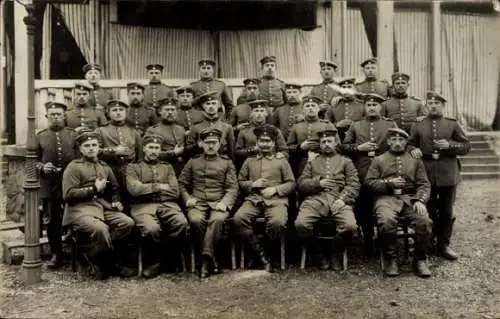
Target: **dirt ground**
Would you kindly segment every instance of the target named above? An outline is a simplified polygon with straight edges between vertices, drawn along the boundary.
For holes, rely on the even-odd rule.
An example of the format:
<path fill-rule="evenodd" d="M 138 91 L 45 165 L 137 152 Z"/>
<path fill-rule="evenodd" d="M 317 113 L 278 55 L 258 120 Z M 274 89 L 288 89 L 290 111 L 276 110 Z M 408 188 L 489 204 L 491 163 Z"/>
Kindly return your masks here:
<path fill-rule="evenodd" d="M 164 275 L 152 280 L 133 279 L 129 280 L 112 279 L 101 282 L 85 279 L 67 269 L 56 272 L 43 271 L 43 283 L 29 287 L 22 287 L 19 266 L 0 266 L 0 275 L 3 279 L 0 289 L 0 317 L 5 318 L 253 318 L 500 318 L 500 185 L 499 181 L 466 181 L 460 188 L 456 206 L 457 224 L 453 245 L 460 254 L 460 259 L 453 263 L 434 258 L 429 259 L 434 275 L 431 279 L 419 279 L 408 269 L 398 278 L 383 278 L 376 262 L 367 265 L 354 258 L 350 260 L 350 268 L 346 273 L 321 272 L 311 268 L 305 272 L 295 269 L 290 269 L 280 273 L 268 274 L 262 271 L 229 271 L 202 281 L 192 274 Z"/>

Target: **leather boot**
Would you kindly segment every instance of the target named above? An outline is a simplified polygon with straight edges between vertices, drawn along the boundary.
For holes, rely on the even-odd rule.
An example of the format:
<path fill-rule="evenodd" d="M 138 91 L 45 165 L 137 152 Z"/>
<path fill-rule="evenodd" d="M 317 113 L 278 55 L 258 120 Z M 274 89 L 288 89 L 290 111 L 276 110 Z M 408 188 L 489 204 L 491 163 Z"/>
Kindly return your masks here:
<path fill-rule="evenodd" d="M 431 272 L 427 264 L 426 260 L 417 260 L 415 264 L 415 271 L 416 275 L 422 278 L 427 278 L 431 276 Z"/>
<path fill-rule="evenodd" d="M 269 264 L 270 266 L 270 263 L 266 257 L 263 249 L 260 244 L 258 240 L 254 237 L 250 243 L 251 248 L 256 256 L 257 256 L 259 262 L 266 267 L 266 271 Z"/>
<path fill-rule="evenodd" d="M 87 257 L 88 264 L 90 272 L 90 275 L 98 280 L 104 280 L 108 278 L 109 274 L 107 263 L 106 253 L 105 252 L 103 253 L 99 253 L 91 257 Z"/>
<path fill-rule="evenodd" d="M 51 259 L 47 265 L 48 268 L 52 270 L 55 270 L 61 268 L 64 264 L 63 259 L 60 253 L 55 253 L 57 254 L 53 254 Z"/>
<path fill-rule="evenodd" d="M 390 258 L 389 260 L 388 258 L 387 266 L 385 271 L 387 276 L 390 277 L 394 277 L 399 276 L 399 269 L 398 265 L 397 260 L 396 258 Z"/>
<path fill-rule="evenodd" d="M 439 255 L 444 258 L 452 261 L 458 259 L 458 254 L 454 251 L 447 245 L 443 244 L 440 244 L 439 251 Z"/>
<path fill-rule="evenodd" d="M 155 263 L 149 266 L 142 272 L 142 276 L 147 279 L 153 278 L 159 275 L 161 266 L 159 262 L 157 263 Z"/>
<path fill-rule="evenodd" d="M 442 232 L 438 238 L 438 251 L 440 256 L 448 260 L 454 260 L 458 259 L 458 254 L 452 250 L 449 246 L 453 228 L 453 225 L 455 221 L 455 218 L 450 219 L 452 220 L 442 222 Z"/>
<path fill-rule="evenodd" d="M 205 260 L 203 260 L 200 273 L 200 278 L 202 278 L 203 279 L 208 277 L 210 273 L 209 274 L 209 269 L 208 262 Z"/>

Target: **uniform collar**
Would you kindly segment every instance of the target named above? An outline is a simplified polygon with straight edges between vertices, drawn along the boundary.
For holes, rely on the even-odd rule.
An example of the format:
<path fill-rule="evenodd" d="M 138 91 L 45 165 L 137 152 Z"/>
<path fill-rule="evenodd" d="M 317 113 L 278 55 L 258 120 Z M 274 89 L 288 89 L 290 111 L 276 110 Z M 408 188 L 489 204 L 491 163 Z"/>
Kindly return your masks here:
<path fill-rule="evenodd" d="M 144 104 L 140 103 L 136 105 L 132 104 L 129 105 L 133 108 L 135 108 L 137 109 L 143 107 L 143 105 Z"/>
<path fill-rule="evenodd" d="M 377 81 L 377 78 L 375 77 L 367 77 L 364 79 L 368 82 L 373 82 Z"/>
<path fill-rule="evenodd" d="M 405 91 L 405 93 L 394 93 L 392 96 L 397 99 L 405 99 L 409 96 L 408 95 Z"/>
<path fill-rule="evenodd" d="M 219 116 L 217 112 L 213 117 L 211 117 L 205 112 L 203 112 L 204 117 L 206 121 L 213 122 L 215 122 L 219 120 Z"/>
<path fill-rule="evenodd" d="M 161 122 L 162 125 L 169 126 L 173 126 L 171 125 L 175 124 L 175 120 L 171 122 L 169 122 L 166 120 L 162 119 Z"/>
<path fill-rule="evenodd" d="M 126 125 L 126 121 L 120 122 L 120 123 L 113 121 L 111 121 L 111 124 L 118 127 L 122 127 Z"/>
<path fill-rule="evenodd" d="M 60 126 L 54 127 L 50 126 L 49 129 L 51 131 L 55 132 L 59 132 L 63 130 L 64 128 L 64 126 Z"/>
<path fill-rule="evenodd" d="M 342 96 L 342 101 L 345 102 L 353 102 L 355 100 L 355 96 L 344 96 L 343 98 Z"/>
<path fill-rule="evenodd" d="M 269 75 L 266 75 L 262 76 L 262 78 L 268 80 L 272 80 L 276 79 L 276 76 Z"/>
<path fill-rule="evenodd" d="M 161 84 L 161 80 L 157 81 L 149 81 L 149 84 L 152 85 L 157 85 Z"/>
<path fill-rule="evenodd" d="M 272 152 L 270 153 L 269 154 L 265 156 L 261 153 L 260 152 L 257 156 L 257 159 L 265 159 L 263 158 L 270 160 L 274 159 L 275 158 L 275 154 Z"/>
<path fill-rule="evenodd" d="M 305 121 L 308 123 L 314 123 L 319 121 L 319 119 L 320 118 L 316 117 L 312 119 L 310 119 L 306 116 L 304 116 Z"/>
<path fill-rule="evenodd" d="M 189 110 L 193 108 L 191 104 L 191 106 L 186 106 L 182 105 L 181 104 L 180 109 L 185 111 Z"/>
<path fill-rule="evenodd" d="M 148 160 L 145 158 L 144 157 L 144 162 L 151 165 L 155 165 L 159 163 L 160 162 L 159 158 L 155 160 Z"/>
<path fill-rule="evenodd" d="M 79 109 L 84 108 L 88 108 L 92 106 L 88 103 L 87 103 L 83 105 L 75 105 L 76 108 L 81 108 Z"/>
<path fill-rule="evenodd" d="M 406 151 L 406 150 L 401 151 L 403 152 L 394 152 L 390 150 L 389 149 L 389 153 L 396 157 L 400 157 L 404 155 Z"/>
<path fill-rule="evenodd" d="M 334 83 L 334 80 L 332 79 L 325 79 L 322 81 L 323 82 L 321 83 L 326 85 Z"/>
<path fill-rule="evenodd" d="M 210 82 L 214 80 L 214 78 L 212 77 L 207 77 L 205 78 L 201 77 L 200 80 L 204 82 Z"/>
<path fill-rule="evenodd" d="M 93 84 L 92 85 L 95 91 L 96 90 L 100 89 L 101 86 L 97 83 Z"/>
<path fill-rule="evenodd" d="M 377 116 L 372 117 L 366 116 L 365 115 L 366 120 L 370 122 L 374 122 L 380 120 L 381 118 L 381 116 L 379 115 Z"/>
<path fill-rule="evenodd" d="M 98 157 L 92 158 L 93 159 L 89 158 L 88 158 L 84 156 L 81 157 L 81 158 L 84 162 L 93 163 L 91 164 L 99 163 L 99 161 Z"/>
<path fill-rule="evenodd" d="M 218 154 L 209 156 L 205 154 L 203 154 L 203 158 L 206 160 L 211 161 L 215 160 L 219 158 L 219 155 Z"/>

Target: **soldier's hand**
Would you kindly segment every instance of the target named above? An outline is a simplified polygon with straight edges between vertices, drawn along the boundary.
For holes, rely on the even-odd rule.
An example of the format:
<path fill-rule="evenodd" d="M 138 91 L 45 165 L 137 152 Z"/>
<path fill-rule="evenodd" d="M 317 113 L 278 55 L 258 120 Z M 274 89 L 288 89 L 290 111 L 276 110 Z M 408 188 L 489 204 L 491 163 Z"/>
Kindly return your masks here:
<path fill-rule="evenodd" d="M 241 123 L 236 126 L 236 130 L 240 131 L 249 125 L 249 123 L 247 122 L 243 122 L 245 123 Z"/>
<path fill-rule="evenodd" d="M 227 206 L 222 202 L 218 202 L 216 206 L 215 205 L 215 210 L 220 211 L 226 212 L 227 210 Z"/>
<path fill-rule="evenodd" d="M 335 124 L 337 127 L 344 128 L 348 127 L 352 124 L 352 120 L 348 119 L 344 119 L 340 121 Z"/>
<path fill-rule="evenodd" d="M 423 154 L 422 153 L 420 149 L 419 148 L 415 148 L 410 151 L 410 155 L 414 158 L 418 159 L 422 157 Z"/>
<path fill-rule="evenodd" d="M 184 151 L 184 147 L 179 147 L 177 144 L 174 148 L 174 150 L 173 150 L 175 155 L 177 156 L 182 155 Z"/>
<path fill-rule="evenodd" d="M 171 190 L 171 186 L 167 184 L 162 183 L 158 183 L 157 185 L 156 183 L 156 189 L 161 192 L 162 191 L 169 191 Z"/>
<path fill-rule="evenodd" d="M 124 145 L 119 145 L 113 149 L 116 155 L 121 155 L 119 156 L 126 155 L 129 150 L 129 148 Z"/>
<path fill-rule="evenodd" d="M 261 191 L 261 195 L 265 198 L 270 198 L 276 194 L 277 193 L 277 189 L 274 187 L 270 187 L 266 188 Z"/>
<path fill-rule="evenodd" d="M 284 153 L 280 152 L 278 152 L 276 153 L 276 157 L 277 159 L 281 159 L 285 158 L 285 157 Z"/>
<path fill-rule="evenodd" d="M 300 146 L 302 150 L 306 150 L 307 151 L 312 150 L 319 147 L 319 143 L 315 141 L 307 140 L 303 142 L 302 142 Z"/>
<path fill-rule="evenodd" d="M 332 188 L 336 187 L 336 182 L 331 179 L 327 178 L 323 178 L 325 179 L 320 180 L 320 185 L 325 189 Z"/>
<path fill-rule="evenodd" d="M 42 168 L 44 173 L 45 174 L 49 174 L 54 172 L 56 168 L 53 164 L 54 163 L 49 162 L 47 163 L 45 163 Z"/>
<path fill-rule="evenodd" d="M 440 140 L 434 141 L 434 147 L 438 149 L 443 150 L 449 149 L 450 145 L 448 141 L 444 139 L 442 139 Z"/>
<path fill-rule="evenodd" d="M 390 181 L 393 187 L 396 188 L 401 188 L 405 186 L 405 179 L 400 176 L 399 176 L 395 178 L 392 178 Z"/>
<path fill-rule="evenodd" d="M 427 215 L 427 210 L 425 204 L 418 200 L 414 202 L 413 207 L 414 212 L 418 215 L 423 216 Z"/>
<path fill-rule="evenodd" d="M 99 193 L 103 191 L 105 188 L 107 183 L 107 179 L 97 178 L 95 181 L 94 185 L 97 190 Z"/>
<path fill-rule="evenodd" d="M 370 142 L 366 142 L 364 143 L 363 143 L 358 146 L 358 150 L 363 152 L 367 152 L 375 150 L 373 144 L 375 143 Z"/>
<path fill-rule="evenodd" d="M 305 118 L 303 114 L 296 114 L 294 119 L 295 123 L 301 122 L 305 120 Z"/>
<path fill-rule="evenodd" d="M 319 105 L 320 108 L 320 112 L 323 111 L 327 110 L 330 106 L 331 105 L 327 103 L 323 103 Z"/>
<path fill-rule="evenodd" d="M 188 130 L 184 132 L 185 137 L 186 136 L 189 135 L 190 131 L 191 130 Z"/>
<path fill-rule="evenodd" d="M 261 178 L 259 178 L 259 179 L 253 182 L 252 185 L 253 188 L 262 188 L 266 187 L 268 182 L 267 179 Z"/>
<path fill-rule="evenodd" d="M 197 201 L 196 198 L 191 198 L 186 201 L 186 205 L 189 209 L 190 208 L 195 206 Z"/>
<path fill-rule="evenodd" d="M 340 209 L 345 206 L 345 202 L 341 199 L 337 199 L 332 205 L 330 208 L 332 212 L 332 213 L 336 212 Z"/>
<path fill-rule="evenodd" d="M 123 211 L 124 208 L 122 203 L 120 202 L 113 202 L 111 205 L 112 208 L 117 211 Z"/>

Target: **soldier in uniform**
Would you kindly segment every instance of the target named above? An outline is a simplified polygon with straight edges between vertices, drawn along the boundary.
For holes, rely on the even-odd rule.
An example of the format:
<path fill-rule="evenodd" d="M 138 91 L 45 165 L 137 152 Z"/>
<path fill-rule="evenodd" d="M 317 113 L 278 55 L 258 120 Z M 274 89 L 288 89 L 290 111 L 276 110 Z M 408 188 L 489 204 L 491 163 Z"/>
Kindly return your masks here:
<path fill-rule="evenodd" d="M 96 108 L 89 103 L 90 92 L 92 91 L 92 87 L 84 83 L 75 83 L 74 90 L 75 107 L 67 112 L 66 121 L 67 126 L 71 128 L 86 127 L 92 130 L 107 123 L 107 120 L 102 110 Z"/>
<path fill-rule="evenodd" d="M 85 64 L 82 69 L 85 74 L 85 78 L 92 87 L 89 100 L 89 104 L 100 110 L 104 111 L 108 101 L 113 99 L 112 93 L 110 91 L 103 88 L 98 84 L 101 78 L 102 67 L 98 64 Z"/>
<path fill-rule="evenodd" d="M 449 247 L 455 218 L 453 210 L 457 186 L 460 180 L 460 163 L 456 155 L 466 155 L 470 150 L 470 143 L 458 122 L 454 118 L 443 117 L 443 108 L 446 102 L 445 98 L 437 92 L 429 91 L 426 97 L 426 102 L 429 112 L 427 116 L 412 126 L 409 143 L 416 148 L 410 151 L 413 156 L 422 157 L 431 186 L 431 192 L 427 207 L 429 214 L 434 223 L 434 233 L 437 238 L 438 246 L 438 253 L 443 257 L 450 260 L 454 260 L 458 258 L 457 254 Z"/>
<path fill-rule="evenodd" d="M 63 265 L 61 235 L 62 237 L 62 226 L 63 206 L 61 185 L 63 172 L 66 167 L 75 157 L 75 131 L 65 126 L 65 118 L 67 107 L 65 104 L 54 102 L 48 102 L 45 104 L 46 112 L 46 116 L 49 126 L 36 134 L 37 155 L 39 162 L 38 167 L 40 172 L 41 184 L 39 195 L 43 202 L 43 212 L 49 219 L 47 234 L 52 255 L 52 257 L 48 265 L 48 269 L 58 269 Z"/>
<path fill-rule="evenodd" d="M 208 128 L 216 128 L 222 132 L 221 144 L 219 152 L 222 154 L 228 155 L 230 158 L 234 158 L 234 147 L 235 141 L 233 129 L 231 125 L 222 121 L 221 120 L 218 111 L 220 102 L 218 98 L 218 93 L 214 91 L 203 94 L 197 98 L 197 103 L 204 109 L 204 120 L 201 122 L 193 126 L 186 138 L 186 153 L 191 157 L 197 154 L 202 153 L 202 149 L 199 147 L 198 142 L 199 136 L 202 131 Z"/>
<path fill-rule="evenodd" d="M 243 129 L 238 136 L 236 144 L 236 167 L 239 169 L 248 156 L 256 156 L 259 152 L 257 144 L 257 138 L 254 133 L 254 129 L 261 126 L 266 125 L 266 120 L 268 116 L 267 100 L 255 100 L 248 103 L 251 108 L 251 123 Z M 280 158 L 284 157 L 288 157 L 288 150 L 286 142 L 280 131 L 278 129 L 276 140 L 276 157 Z"/>
<path fill-rule="evenodd" d="M 156 135 L 162 137 L 162 148 L 160 158 L 172 165 L 177 176 L 179 176 L 184 164 L 183 158 L 185 141 L 185 129 L 180 125 L 176 124 L 177 112 L 177 98 L 168 98 L 158 101 L 157 111 L 160 117 L 160 123 L 157 124 L 147 129 L 145 135 Z"/>
<path fill-rule="evenodd" d="M 389 151 L 373 159 L 366 176 L 365 184 L 372 189 L 375 196 L 374 212 L 376 217 L 384 252 L 387 256 L 388 264 L 386 270 L 387 276 L 395 276 L 399 275 L 397 260 L 397 230 L 398 222 L 408 223 L 415 230 L 414 257 L 416 275 L 423 277 L 430 277 L 431 273 L 426 262 L 426 258 L 430 240 L 432 222 L 428 216 L 425 204 L 429 200 L 430 186 L 423 162 L 419 159 L 415 159 L 406 150 L 408 135 L 404 130 L 397 128 L 390 128 L 388 134 Z"/>
<path fill-rule="evenodd" d="M 334 268 L 340 271 L 340 258 L 344 249 L 348 245 L 353 234 L 357 227 L 352 207 L 359 193 L 360 185 L 357 172 L 351 160 L 338 154 L 336 149 L 339 142 L 335 127 L 316 132 L 320 140 L 320 154 L 311 161 L 307 163 L 303 172 L 298 181 L 298 190 L 305 199 L 302 203 L 295 224 L 298 233 L 304 240 L 313 241 L 311 246 L 319 248 L 320 242 L 314 242 L 313 229 L 316 223 L 320 222 L 325 218 L 334 218 L 336 230 L 335 246 L 337 253 L 334 257 Z M 329 264 L 325 259 L 323 253 L 320 248 L 321 264 L 321 269 L 325 270 L 329 268 Z"/>
<path fill-rule="evenodd" d="M 320 72 L 323 82 L 313 87 L 308 95 L 319 97 L 322 101 L 320 108 L 320 117 L 323 118 L 322 114 L 332 105 L 331 103 L 334 98 L 340 96 L 338 92 L 331 87 L 335 85 L 334 76 L 338 68 L 338 64 L 332 61 L 325 60 L 319 62 L 320 68 Z"/>
<path fill-rule="evenodd" d="M 294 125 L 288 137 L 287 142 L 290 154 L 290 162 L 295 173 L 296 171 L 296 177 L 300 176 L 308 158 L 310 159 L 315 156 L 319 150 L 319 144 L 317 140 L 317 132 L 322 131 L 327 128 L 332 128 L 335 126 L 328 121 L 319 119 L 319 114 L 321 99 L 314 96 L 307 96 L 302 99 L 304 117 L 304 121 L 298 123 Z"/>
<path fill-rule="evenodd" d="M 407 92 L 409 85 L 410 76 L 403 73 L 394 73 L 392 76 L 392 80 L 394 92 L 389 100 L 385 101 L 382 105 L 381 115 L 390 118 L 395 121 L 397 125 L 408 133 L 410 132 L 411 127 L 416 121 L 417 117 L 423 116 L 423 105 L 421 101 L 413 97 L 408 96 Z"/>
<path fill-rule="evenodd" d="M 107 114 L 111 121 L 106 126 L 100 127 L 96 130 L 101 144 L 101 149 L 100 158 L 104 161 L 111 167 L 116 178 L 120 186 L 121 196 L 127 212 L 129 208 L 128 202 L 129 198 L 126 193 L 126 174 L 125 170 L 127 164 L 134 162 L 139 159 L 142 153 L 141 138 L 135 129 L 126 124 L 126 120 L 128 105 L 118 100 L 110 100 L 107 106 Z"/>
<path fill-rule="evenodd" d="M 210 92 L 217 92 L 217 96 L 221 102 L 219 106 L 221 108 L 218 110 L 224 114 L 224 118 L 228 117 L 231 112 L 233 105 L 232 99 L 226 84 L 222 81 L 214 78 L 216 63 L 214 60 L 208 59 L 203 59 L 198 62 L 200 73 L 200 80 L 193 82 L 190 84 L 193 89 L 195 93 L 195 97 L 198 97 L 203 94 Z"/>
<path fill-rule="evenodd" d="M 285 86 L 285 91 L 287 99 L 287 103 L 283 105 L 276 109 L 272 116 L 271 124 L 272 124 L 279 128 L 282 134 L 287 139 L 292 128 L 295 124 L 300 122 L 304 120 L 304 116 L 302 110 L 302 105 L 300 97 L 302 86 L 298 84 L 293 84 L 287 83 Z"/>
<path fill-rule="evenodd" d="M 146 135 L 143 139 L 143 147 L 144 159 L 138 163 L 128 164 L 127 169 L 127 189 L 131 197 L 131 215 L 145 237 L 143 244 L 144 250 L 144 259 L 147 266 L 142 274 L 146 278 L 151 278 L 156 276 L 160 273 L 161 263 L 166 261 L 164 257 L 168 248 L 176 250 L 186 242 L 186 231 L 188 227 L 188 222 L 177 202 L 179 195 L 179 187 L 175 173 L 171 165 L 160 161 L 162 136 Z"/>
<path fill-rule="evenodd" d="M 144 98 L 143 102 L 145 105 L 154 109 L 158 106 L 158 101 L 167 98 L 176 96 L 174 90 L 161 82 L 162 74 L 164 66 L 160 64 L 150 64 L 146 66 L 149 83 L 145 86 L 143 94 L 144 94 Z"/>
<path fill-rule="evenodd" d="M 192 127 L 193 126 L 199 123 L 204 119 L 202 111 L 194 107 L 194 100 L 195 92 L 190 86 L 180 87 L 181 88 L 176 89 L 177 97 L 179 100 L 179 106 L 177 114 L 176 122 L 180 125 L 185 129 L 185 133 L 188 134 Z"/>
<path fill-rule="evenodd" d="M 358 171 L 360 181 L 362 185 L 359 196 L 355 205 L 355 213 L 358 224 L 362 227 L 365 243 L 365 252 L 369 257 L 373 252 L 373 196 L 371 191 L 364 183 L 367 171 L 372 162 L 374 157 L 387 151 L 388 150 L 387 139 L 388 129 L 393 128 L 398 126 L 392 120 L 381 117 L 380 113 L 381 109 L 381 103 L 386 100 L 379 95 L 372 93 L 364 95 L 365 109 L 365 118 L 352 124 L 346 133 L 341 149 L 344 154 L 349 156 L 353 161 Z"/>
<path fill-rule="evenodd" d="M 222 137 L 222 132 L 214 128 L 209 128 L 201 132 L 200 137 L 203 154 L 189 160 L 185 166 L 179 179 L 182 200 L 184 201 L 188 211 L 188 216 L 194 236 L 196 247 L 201 246 L 202 262 L 200 277 L 205 278 L 211 273 L 216 273 L 220 272 L 214 253 L 223 234 L 223 225 L 235 203 L 238 192 L 238 186 L 235 168 L 230 158 L 219 154 L 220 141 Z"/>
<path fill-rule="evenodd" d="M 365 80 L 356 84 L 356 88 L 358 92 L 363 93 L 375 93 L 385 98 L 390 97 L 390 85 L 388 81 L 384 79 L 378 79 L 378 73 L 377 58 L 371 58 L 362 62 L 360 65 L 363 69 L 363 73 L 365 74 Z"/>
<path fill-rule="evenodd" d="M 244 89 L 243 94 L 245 102 L 237 105 L 231 112 L 229 119 L 229 123 L 234 127 L 236 133 L 238 132 L 245 126 L 250 122 L 250 117 L 251 109 L 248 102 L 253 101 L 258 99 L 259 95 L 259 89 L 260 79 L 254 78 L 248 78 L 243 81 L 244 85 Z"/>
<path fill-rule="evenodd" d="M 277 135 L 277 130 L 269 125 L 265 125 L 255 128 L 254 133 L 257 137 L 257 144 L 260 151 L 258 155 L 247 159 L 240 170 L 238 178 L 240 188 L 245 195 L 245 201 L 235 214 L 233 220 L 236 232 L 245 242 L 249 243 L 252 249 L 257 255 L 268 271 L 272 271 L 273 267 L 265 256 L 260 244 L 253 232 L 252 221 L 263 213 L 266 219 L 266 235 L 272 247 L 282 237 L 287 221 L 287 214 L 288 196 L 295 188 L 295 180 L 291 167 L 285 158 L 278 159 L 274 152 Z"/>
<path fill-rule="evenodd" d="M 147 129 L 152 126 L 156 124 L 158 120 L 155 109 L 144 104 L 144 88 L 141 84 L 135 83 L 127 83 L 127 89 L 128 101 L 131 107 L 128 111 L 126 119 L 126 123 L 137 130 L 141 137 Z"/>
<path fill-rule="evenodd" d="M 347 77 L 340 80 L 338 84 L 341 88 L 352 90 L 351 93 L 347 90 L 343 93 L 341 98 L 332 106 L 327 110 L 325 118 L 337 126 L 336 127 L 341 141 L 343 141 L 346 132 L 352 123 L 361 120 L 364 116 L 365 107 L 363 101 L 359 100 L 355 92 L 355 78 L 351 77 Z"/>
<path fill-rule="evenodd" d="M 259 98 L 262 99 L 267 100 L 269 106 L 273 112 L 277 109 L 276 108 L 286 103 L 287 103 L 286 95 L 285 90 L 285 82 L 277 78 L 276 71 L 276 56 L 266 56 L 260 60 L 262 71 L 261 83 L 259 84 L 260 94 Z"/>
<path fill-rule="evenodd" d="M 96 276 L 102 280 L 112 271 L 111 266 L 115 266 L 121 276 L 128 277 L 133 276 L 133 271 L 122 264 L 121 257 L 124 250 L 123 240 L 131 233 L 134 227 L 134 221 L 122 212 L 123 206 L 120 201 L 119 192 L 119 185 L 111 169 L 105 162 L 98 160 L 99 144 L 97 133 L 85 130 L 76 137 L 76 144 L 82 157 L 74 160 L 69 163 L 63 174 L 62 183 L 63 198 L 66 204 L 63 219 L 63 226 L 72 227 L 74 230 L 88 235 L 91 242 L 89 246 L 85 248 L 85 253 Z"/>

